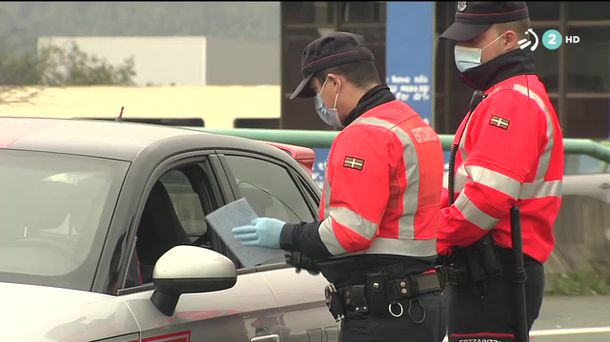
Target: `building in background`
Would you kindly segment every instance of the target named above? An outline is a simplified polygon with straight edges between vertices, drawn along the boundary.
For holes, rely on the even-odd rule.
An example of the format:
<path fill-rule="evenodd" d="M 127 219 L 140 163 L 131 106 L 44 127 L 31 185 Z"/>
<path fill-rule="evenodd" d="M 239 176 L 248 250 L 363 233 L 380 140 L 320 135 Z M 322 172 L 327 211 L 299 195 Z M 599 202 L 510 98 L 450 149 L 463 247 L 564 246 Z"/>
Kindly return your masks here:
<path fill-rule="evenodd" d="M 160 86 L 171 85 L 190 86 L 213 85 L 279 85 L 279 42 L 267 41 L 247 41 L 242 39 L 198 36 L 165 36 L 161 37 L 139 36 L 130 36 L 82 37 L 75 36 L 71 37 L 39 37 L 37 46 L 39 51 L 49 44 L 68 49 L 74 44 L 82 51 L 89 55 L 104 59 L 111 65 L 118 65 L 133 56 L 136 74 L 133 81 L 139 86 L 155 85 Z"/>
<path fill-rule="evenodd" d="M 36 53 L 39 37 L 52 37 L 77 38 L 82 49 L 109 60 L 114 67 L 133 55 L 137 74 L 136 81 L 141 86 L 113 87 L 84 86 L 76 87 L 41 87 L 34 76 L 18 82 L 0 77 L 0 86 L 32 86 L 0 93 L 0 111 L 2 115 L 72 117 L 115 117 L 124 105 L 126 118 L 194 118 L 204 120 L 206 127 L 225 128 L 248 126 L 279 127 L 280 81 L 280 2 L 180 2 L 170 1 L 148 2 L 81 2 L 5 2 L 0 7 L 0 54 L 5 62 Z M 16 74 L 3 69 L 7 63 L 1 63 L 2 74 Z"/>
<path fill-rule="evenodd" d="M 312 100 L 297 98 L 289 101 L 290 94 L 302 79 L 300 67 L 302 49 L 310 42 L 324 34 L 335 31 L 349 31 L 363 35 L 367 41 L 367 45 L 376 57 L 375 63 L 381 76 L 386 74 L 385 66 L 386 44 L 386 6 L 385 2 L 281 2 L 281 75 L 282 79 L 281 88 L 281 106 L 282 112 L 281 127 L 289 129 L 329 129 L 315 114 Z"/>
<path fill-rule="evenodd" d="M 97 39 L 112 36 L 115 42 L 135 36 L 139 41 L 136 45 L 111 48 L 108 56 L 119 52 L 117 59 L 120 63 L 131 49 L 157 39 L 157 44 L 169 44 L 145 55 L 148 61 L 135 57 L 135 65 L 138 75 L 143 77 L 150 61 L 153 65 L 150 77 L 137 83 L 231 85 L 280 85 L 277 96 L 256 103 L 266 107 L 281 106 L 281 115 L 261 117 L 259 121 L 246 114 L 233 118 L 234 126 L 304 129 L 327 129 L 314 113 L 312 101 L 305 99 L 288 100 L 289 94 L 300 80 L 300 60 L 302 48 L 309 42 L 327 32 L 342 30 L 363 34 L 375 55 L 378 70 L 400 97 L 414 106 L 423 105 L 416 110 L 430 118 L 432 125 L 441 133 L 453 133 L 466 110 L 472 91 L 459 80 L 453 60 L 453 47 L 447 41 L 437 42 L 438 34 L 454 21 L 454 2 L 327 2 L 245 2 L 237 3 L 205 2 L 8 2 L 2 5 L 0 35 L 3 51 L 13 51 L 5 46 L 29 50 L 35 50 L 38 37 L 73 37 Z M 608 138 L 610 132 L 610 2 L 528 2 L 533 28 L 540 38 L 546 30 L 556 29 L 565 36 L 579 36 L 579 44 L 563 44 L 558 50 L 548 50 L 540 43 L 535 53 L 538 71 L 548 88 L 551 99 L 556 108 L 566 137 Z M 170 44 L 184 38 L 181 48 Z M 236 92 L 235 101 L 243 101 Z M 100 42 L 94 49 L 104 48 Z"/>
<path fill-rule="evenodd" d="M 327 32 L 343 30 L 363 34 L 376 57 L 376 65 L 382 76 L 391 76 L 386 71 L 400 70 L 399 62 L 411 69 L 414 60 L 421 65 L 423 76 L 429 73 L 428 66 L 419 59 L 421 54 L 427 55 L 432 48 L 434 60 L 430 93 L 432 97 L 432 123 L 439 133 L 453 133 L 466 112 L 472 91 L 460 81 L 454 64 L 453 47 L 449 41 L 437 41 L 438 36 L 454 21 L 455 2 L 418 2 L 399 3 L 374 1 L 368 2 L 281 2 L 282 100 L 282 116 L 281 123 L 283 128 L 327 129 L 315 115 L 312 101 L 305 99 L 288 100 L 290 93 L 301 79 L 300 70 L 300 53 L 307 43 Z M 607 139 L 610 134 L 610 3 L 574 1 L 570 2 L 528 2 L 532 27 L 540 39 L 547 29 L 556 29 L 564 35 L 564 43 L 558 50 L 549 50 L 540 43 L 534 54 L 538 72 L 548 89 L 549 94 L 558 114 L 566 137 Z M 415 23 L 411 17 L 399 23 L 392 21 L 398 11 L 403 11 L 409 7 L 420 12 Z M 424 82 L 413 84 L 415 79 L 410 79 L 411 84 L 403 84 L 409 92 L 420 89 Z M 579 36 L 579 43 L 565 44 L 565 36 Z M 422 37 L 430 37 L 431 43 L 422 43 Z M 397 35 L 400 29 L 412 34 Z M 408 50 L 400 50 L 395 44 L 401 44 Z M 418 75 L 417 70 L 410 70 L 412 75 Z M 394 58 L 392 54 L 398 54 L 401 58 Z M 425 6 L 433 6 L 431 12 Z"/>

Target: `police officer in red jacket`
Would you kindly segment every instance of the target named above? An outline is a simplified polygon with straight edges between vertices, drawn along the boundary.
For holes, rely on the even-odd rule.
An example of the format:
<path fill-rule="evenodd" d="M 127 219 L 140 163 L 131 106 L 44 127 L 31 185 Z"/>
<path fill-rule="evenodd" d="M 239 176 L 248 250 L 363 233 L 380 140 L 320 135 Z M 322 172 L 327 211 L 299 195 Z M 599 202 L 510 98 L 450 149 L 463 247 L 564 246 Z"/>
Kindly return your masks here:
<path fill-rule="evenodd" d="M 260 218 L 248 226 L 234 228 L 234 234 L 243 244 L 283 249 L 291 252 L 290 264 L 314 271 L 318 268 L 330 283 L 326 290 L 330 312 L 337 319 L 343 319 L 340 341 L 441 341 L 445 334 L 439 282 L 434 266 L 442 184 L 442 150 L 438 136 L 409 105 L 395 99 L 386 85 L 381 84 L 370 50 L 366 47 L 362 36 L 345 32 L 335 32 L 316 39 L 304 49 L 302 57 L 303 79 L 291 97 L 314 98 L 315 109 L 323 121 L 341 131 L 331 146 L 320 207 L 318 222 L 289 224 L 270 218 Z"/>
<path fill-rule="evenodd" d="M 530 329 L 539 312 L 544 290 L 544 275 L 543 264 L 554 249 L 553 224 L 560 210 L 563 169 L 563 153 L 562 134 L 557 117 L 544 85 L 536 75 L 530 50 L 519 47 L 528 38 L 529 16 L 525 2 L 457 2 L 455 22 L 440 36 L 455 42 L 455 62 L 462 80 L 476 91 L 470 109 L 456 133 L 452 155 L 453 166 L 450 190 L 444 194 L 438 242 L 438 250 L 440 255 L 449 255 L 455 270 L 466 271 L 468 275 L 447 289 L 449 315 L 448 322 L 450 341 L 466 341 L 472 339 L 485 339 L 496 341 L 513 341 L 516 322 L 512 300 L 512 275 L 510 208 L 517 205 L 521 212 L 523 249 L 527 279 L 526 284 L 527 328 Z"/>

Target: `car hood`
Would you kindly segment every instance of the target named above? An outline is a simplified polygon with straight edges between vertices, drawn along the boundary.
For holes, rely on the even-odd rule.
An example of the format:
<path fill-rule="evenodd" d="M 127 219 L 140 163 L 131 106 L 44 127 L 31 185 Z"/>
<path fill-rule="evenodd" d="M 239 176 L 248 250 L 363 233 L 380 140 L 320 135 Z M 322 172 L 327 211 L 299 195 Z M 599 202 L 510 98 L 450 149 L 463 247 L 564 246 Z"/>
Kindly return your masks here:
<path fill-rule="evenodd" d="M 137 326 L 123 302 L 114 296 L 89 292 L 50 287 L 7 283 L 0 283 L 0 301 L 1 305 L 0 320 L 1 324 L 0 335 L 0 341 L 76 341 L 110 337 L 137 331 Z"/>

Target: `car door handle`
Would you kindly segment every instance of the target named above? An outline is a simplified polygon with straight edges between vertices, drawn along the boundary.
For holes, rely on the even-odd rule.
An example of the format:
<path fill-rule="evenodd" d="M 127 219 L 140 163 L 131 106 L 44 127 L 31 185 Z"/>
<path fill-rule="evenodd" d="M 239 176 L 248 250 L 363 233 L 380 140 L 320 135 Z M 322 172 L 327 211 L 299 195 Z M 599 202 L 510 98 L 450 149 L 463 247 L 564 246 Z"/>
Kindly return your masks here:
<path fill-rule="evenodd" d="M 271 335 L 269 335 L 254 337 L 249 340 L 252 342 L 280 342 L 280 339 L 279 335 L 275 334 Z"/>
<path fill-rule="evenodd" d="M 605 190 L 606 190 L 610 189 L 610 183 L 603 183 L 599 185 L 599 188 Z"/>

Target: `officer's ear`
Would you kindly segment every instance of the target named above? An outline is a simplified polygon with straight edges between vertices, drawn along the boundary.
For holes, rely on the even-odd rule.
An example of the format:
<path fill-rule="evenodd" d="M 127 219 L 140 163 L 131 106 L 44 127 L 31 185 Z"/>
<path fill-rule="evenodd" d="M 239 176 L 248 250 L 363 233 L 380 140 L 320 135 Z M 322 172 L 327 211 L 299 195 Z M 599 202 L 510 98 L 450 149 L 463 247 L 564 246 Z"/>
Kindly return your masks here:
<path fill-rule="evenodd" d="M 328 82 L 332 83 L 328 85 L 330 85 L 334 87 L 336 92 L 338 92 L 341 88 L 342 85 L 344 81 L 344 78 L 339 74 L 330 73 L 326 76 L 328 77 Z"/>
<path fill-rule="evenodd" d="M 518 47 L 518 43 L 519 37 L 515 31 L 511 30 L 507 30 L 504 34 L 503 41 L 502 39 L 503 45 L 502 45 L 504 52 L 508 51 L 513 50 Z"/>

